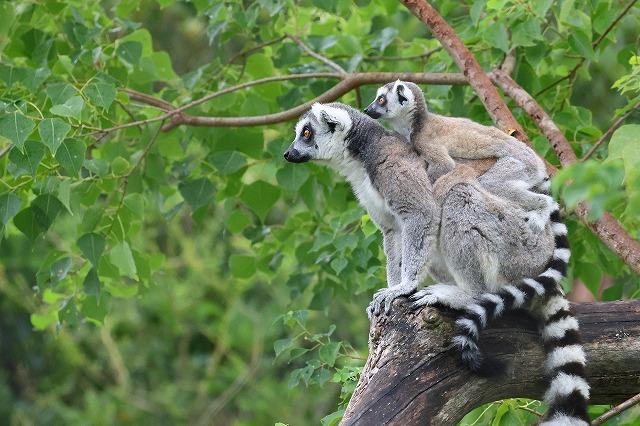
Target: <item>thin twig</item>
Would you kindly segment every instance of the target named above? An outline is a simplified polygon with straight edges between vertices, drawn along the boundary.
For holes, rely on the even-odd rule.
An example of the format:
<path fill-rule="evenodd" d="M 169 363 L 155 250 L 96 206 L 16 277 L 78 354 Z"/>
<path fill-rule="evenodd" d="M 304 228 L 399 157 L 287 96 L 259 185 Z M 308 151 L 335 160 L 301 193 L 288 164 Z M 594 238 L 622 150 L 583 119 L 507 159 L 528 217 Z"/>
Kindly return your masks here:
<path fill-rule="evenodd" d="M 158 98 L 127 88 L 121 88 L 120 90 L 129 95 L 131 99 L 143 103 L 153 106 L 165 111 L 169 111 L 174 109 L 174 106 L 170 103 Z"/>
<path fill-rule="evenodd" d="M 640 403 L 640 394 L 638 394 L 633 397 L 616 406 L 610 410 L 595 419 L 591 422 L 591 426 L 599 426 L 607 420 L 619 414 L 628 409 L 634 405 Z"/>
<path fill-rule="evenodd" d="M 338 72 L 338 73 L 345 74 L 348 72 L 345 69 L 330 59 L 314 51 L 308 46 L 298 37 L 287 33 L 287 37 L 297 44 L 298 46 L 310 56 L 311 56 Z"/>
<path fill-rule="evenodd" d="M 587 152 L 580 161 L 585 161 L 590 158 L 593 154 L 604 142 L 608 141 L 613 134 L 623 123 L 627 117 L 633 113 L 636 109 L 640 108 L 640 102 L 635 104 L 632 108 L 617 119 L 611 126 Z"/>
<path fill-rule="evenodd" d="M 404 56 L 369 56 L 363 57 L 363 61 L 367 62 L 376 61 L 374 62 L 383 61 L 398 61 L 409 60 L 424 59 L 428 58 L 437 52 L 443 49 L 442 46 L 438 46 L 438 47 L 428 50 L 423 53 L 414 55 Z"/>
<path fill-rule="evenodd" d="M 526 406 L 517 406 L 517 408 L 531 413 L 541 418 L 542 416 L 543 418 L 543 414 L 536 411 Z"/>

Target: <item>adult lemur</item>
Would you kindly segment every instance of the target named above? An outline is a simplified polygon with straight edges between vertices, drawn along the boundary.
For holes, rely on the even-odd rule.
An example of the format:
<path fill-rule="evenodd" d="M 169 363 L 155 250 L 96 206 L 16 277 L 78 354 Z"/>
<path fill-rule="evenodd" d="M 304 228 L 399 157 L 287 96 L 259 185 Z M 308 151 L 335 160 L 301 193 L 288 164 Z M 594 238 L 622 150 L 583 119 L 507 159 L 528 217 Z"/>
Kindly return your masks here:
<path fill-rule="evenodd" d="M 464 352 L 464 360 L 476 370 L 484 367 L 475 339 L 478 326 L 512 307 L 523 307 L 536 294 L 550 296 L 542 311 L 546 323 L 544 328 L 548 370 L 551 379 L 546 398 L 551 406 L 544 425 L 587 424 L 586 403 L 590 390 L 583 377 L 584 355 L 578 340 L 577 326 L 558 285 L 569 255 L 564 226 L 548 226 L 534 233 L 525 220 L 527 212 L 511 202 L 492 195 L 479 185 L 472 169 L 460 164 L 432 186 L 424 161 L 399 134 L 389 131 L 367 116 L 345 105 L 335 103 L 326 105 L 315 104 L 298 122 L 295 128 L 296 138 L 284 154 L 286 160 L 297 163 L 313 160 L 328 163 L 350 182 L 359 200 L 382 231 L 387 262 L 389 288 L 377 292 L 369 309 L 375 313 L 383 307 L 388 311 L 394 298 L 414 293 L 417 285 L 428 272 L 446 284 L 431 285 L 422 296 L 432 298 L 426 302 L 468 307 L 470 315 L 460 321 L 461 329 L 469 332 L 458 336 L 457 343 Z"/>
<path fill-rule="evenodd" d="M 513 201 L 530 212 L 527 216 L 533 229 L 541 230 L 548 221 L 549 216 L 557 207 L 552 197 L 538 192 L 548 190 L 549 180 L 544 163 L 526 144 L 494 127 L 485 126 L 465 118 L 443 116 L 429 112 L 422 91 L 414 83 L 398 81 L 381 86 L 377 91 L 376 98 L 364 111 L 373 118 L 386 118 L 394 130 L 406 137 L 429 163 L 428 174 L 432 181 L 452 170 L 455 164 L 453 157 L 469 159 L 497 158 L 497 162 L 478 179 L 484 188 L 496 195 Z"/>

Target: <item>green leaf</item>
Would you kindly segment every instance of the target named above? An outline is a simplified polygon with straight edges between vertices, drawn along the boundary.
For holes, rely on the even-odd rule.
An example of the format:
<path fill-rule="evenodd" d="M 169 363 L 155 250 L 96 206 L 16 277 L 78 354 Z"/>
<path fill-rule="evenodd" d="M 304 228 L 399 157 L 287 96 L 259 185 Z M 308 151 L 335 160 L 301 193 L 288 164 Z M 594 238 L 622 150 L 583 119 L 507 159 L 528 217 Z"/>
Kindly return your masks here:
<path fill-rule="evenodd" d="M 84 142 L 76 139 L 66 139 L 57 151 L 55 157 L 58 162 L 63 168 L 68 176 L 76 177 L 81 170 L 84 159 L 86 148 Z"/>
<path fill-rule="evenodd" d="M 208 159 L 208 160 L 218 171 L 223 176 L 236 172 L 246 165 L 247 161 L 245 155 L 236 151 L 220 151 L 212 154 Z"/>
<path fill-rule="evenodd" d="M 16 177 L 25 174 L 34 175 L 45 153 L 45 147 L 40 142 L 33 140 L 27 140 L 24 144 L 22 153 L 17 147 L 12 148 L 9 154 L 9 159 L 16 167 L 15 173 L 12 171 Z"/>
<path fill-rule="evenodd" d="M 35 126 L 34 122 L 20 113 L 14 112 L 3 116 L 0 120 L 0 135 L 10 140 L 10 141 L 22 151 L 24 142 L 34 128 Z"/>
<path fill-rule="evenodd" d="M 293 340 L 289 338 L 275 340 L 274 345 L 275 356 L 277 357 L 283 352 L 293 347 Z"/>
<path fill-rule="evenodd" d="M 98 275 L 95 266 L 87 274 L 83 283 L 83 287 L 86 294 L 97 296 L 100 292 L 100 283 Z"/>
<path fill-rule="evenodd" d="M 90 84 L 85 88 L 84 92 L 87 97 L 92 101 L 92 103 L 105 109 L 109 108 L 115 99 L 116 95 L 116 89 L 114 85 L 109 83 L 99 82 L 95 82 Z"/>
<path fill-rule="evenodd" d="M 229 266 L 232 273 L 235 277 L 244 279 L 249 278 L 255 273 L 256 267 L 256 262 L 253 256 L 240 255 L 236 254 L 232 254 L 229 258 Z"/>
<path fill-rule="evenodd" d="M 49 273 L 50 282 L 55 283 L 59 282 L 64 279 L 67 275 L 72 266 L 72 262 L 70 257 L 64 257 L 57 260 L 50 266 Z"/>
<path fill-rule="evenodd" d="M 279 169 L 276 175 L 276 178 L 279 184 L 285 189 L 292 192 L 298 191 L 302 185 L 306 182 L 310 175 L 309 167 L 301 167 L 300 165 L 290 164 L 286 164 L 283 168 Z"/>
<path fill-rule="evenodd" d="M 19 197 L 12 193 L 8 192 L 0 195 L 0 220 L 3 226 L 7 224 L 18 212 L 21 206 L 21 201 Z"/>
<path fill-rule="evenodd" d="M 123 60 L 128 63 L 132 65 L 137 65 L 142 55 L 142 43 L 135 41 L 127 41 L 120 44 L 116 49 L 116 55 Z"/>
<path fill-rule="evenodd" d="M 263 221 L 269 211 L 280 197 L 280 189 L 263 181 L 257 181 L 252 184 L 245 187 L 240 195 L 240 199 L 256 213 L 261 220 Z"/>
<path fill-rule="evenodd" d="M 337 357 L 339 350 L 341 346 L 341 342 L 330 342 L 320 347 L 319 352 L 319 359 L 324 363 L 330 365 L 328 366 L 333 366 Z"/>
<path fill-rule="evenodd" d="M 42 141 L 49 149 L 52 155 L 55 155 L 58 148 L 72 127 L 69 124 L 58 118 L 50 118 L 41 121 L 38 127 L 39 133 Z"/>
<path fill-rule="evenodd" d="M 89 233 L 82 236 L 78 239 L 77 244 L 85 258 L 88 259 L 96 268 L 99 264 L 99 260 L 105 248 L 106 242 L 104 237 L 98 234 L 94 233 Z"/>
<path fill-rule="evenodd" d="M 209 202 L 214 196 L 215 189 L 212 183 L 207 178 L 201 178 L 196 180 L 184 181 L 179 184 L 179 190 L 181 194 L 194 211 L 195 210 L 209 203 Z"/>
<path fill-rule="evenodd" d="M 47 96 L 49 97 L 53 105 L 63 104 L 72 97 L 77 94 L 76 89 L 71 85 L 67 83 L 54 83 L 48 85 L 46 89 Z"/>
<path fill-rule="evenodd" d="M 632 173 L 640 163 L 640 124 L 628 124 L 621 127 L 615 131 L 610 140 L 608 149 L 609 153 L 608 159 L 622 159 L 627 173 Z"/>
<path fill-rule="evenodd" d="M 82 110 L 84 106 L 84 100 L 79 96 L 73 96 L 65 101 L 63 104 L 54 105 L 54 106 L 50 108 L 50 112 L 56 115 L 75 118 L 79 120 L 81 115 Z"/>
<path fill-rule="evenodd" d="M 38 330 L 43 330 L 47 328 L 58 321 L 58 314 L 56 310 L 50 310 L 52 311 L 42 314 L 35 313 L 31 314 L 30 319 L 33 326 Z"/>
<path fill-rule="evenodd" d="M 14 223 L 18 229 L 31 239 L 34 240 L 41 234 L 47 231 L 57 216 L 64 208 L 63 204 L 54 196 L 50 194 L 43 194 L 34 199 L 31 206 L 19 212 L 14 219 Z"/>
<path fill-rule="evenodd" d="M 509 37 L 506 28 L 503 24 L 494 24 L 487 27 L 484 31 L 482 35 L 485 41 L 487 41 L 490 45 L 499 49 L 508 54 L 509 48 Z"/>
<path fill-rule="evenodd" d="M 137 279 L 137 270 L 131 249 L 127 242 L 123 241 L 111 249 L 109 257 L 111 263 L 118 268 L 119 272 L 124 276 L 127 276 L 134 279 Z"/>
<path fill-rule="evenodd" d="M 569 44 L 573 50 L 588 59 L 594 59 L 595 54 L 592 46 L 590 37 L 582 31 L 578 30 L 574 30 L 570 32 L 568 40 Z"/>
<path fill-rule="evenodd" d="M 333 259 L 330 264 L 333 270 L 338 274 L 348 265 L 348 261 L 344 258 L 343 257 L 339 257 Z"/>

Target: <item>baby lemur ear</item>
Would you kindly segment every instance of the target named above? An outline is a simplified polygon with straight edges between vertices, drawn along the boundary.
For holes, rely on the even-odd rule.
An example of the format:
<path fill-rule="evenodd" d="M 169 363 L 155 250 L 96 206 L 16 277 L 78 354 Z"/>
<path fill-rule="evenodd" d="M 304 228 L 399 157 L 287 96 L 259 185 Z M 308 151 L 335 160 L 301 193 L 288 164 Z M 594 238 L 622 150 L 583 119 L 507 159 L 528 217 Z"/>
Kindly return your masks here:
<path fill-rule="evenodd" d="M 396 90 L 398 97 L 399 104 L 402 105 L 408 100 L 404 95 L 405 86 L 402 84 L 398 84 L 396 88 Z"/>

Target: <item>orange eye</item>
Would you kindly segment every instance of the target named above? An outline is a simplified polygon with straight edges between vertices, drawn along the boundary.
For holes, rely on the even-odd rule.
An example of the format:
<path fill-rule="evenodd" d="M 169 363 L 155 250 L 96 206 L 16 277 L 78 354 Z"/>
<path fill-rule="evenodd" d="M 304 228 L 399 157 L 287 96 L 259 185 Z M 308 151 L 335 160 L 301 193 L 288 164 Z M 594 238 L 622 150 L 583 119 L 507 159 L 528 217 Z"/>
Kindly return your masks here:
<path fill-rule="evenodd" d="M 384 105 L 386 102 L 386 98 L 384 96 L 380 96 L 377 100 L 377 103 L 380 105 Z"/>
<path fill-rule="evenodd" d="M 309 139 L 311 136 L 311 131 L 308 129 L 304 129 L 303 133 L 303 137 L 306 139 Z"/>

